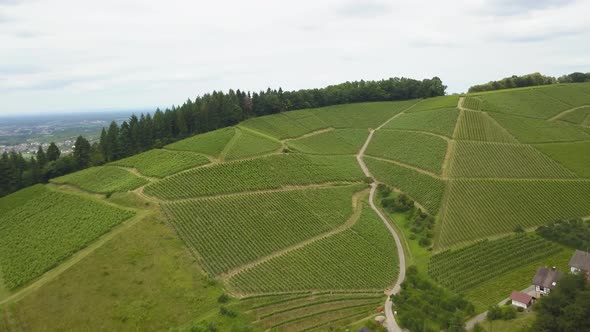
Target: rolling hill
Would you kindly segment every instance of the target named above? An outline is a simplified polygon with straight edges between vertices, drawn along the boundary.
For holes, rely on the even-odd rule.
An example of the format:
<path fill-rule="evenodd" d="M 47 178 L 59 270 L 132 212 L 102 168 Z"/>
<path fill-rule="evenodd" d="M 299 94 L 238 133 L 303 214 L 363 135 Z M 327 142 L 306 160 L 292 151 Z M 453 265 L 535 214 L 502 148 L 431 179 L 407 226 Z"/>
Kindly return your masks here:
<path fill-rule="evenodd" d="M 203 134 L 100 167 L 95 167 L 54 179 L 49 184 L 30 187 L 0 199 L 0 331 L 57 330 L 142 330 L 191 329 L 305 331 L 357 326 L 380 309 L 408 265 L 416 265 L 425 276 L 474 303 L 479 313 L 508 295 L 514 289 L 525 288 L 536 265 L 565 266 L 573 250 L 530 234 L 513 235 L 516 229 L 530 230 L 560 218 L 590 217 L 590 84 L 564 84 L 396 102 L 359 103 L 287 112 L 245 120 L 238 125 Z M 420 248 L 408 229 L 409 216 L 373 209 L 375 189 L 374 182 L 408 195 L 419 208 L 436 219 L 430 249 Z M 402 252 L 388 228 L 392 227 L 401 238 Z M 539 250 L 533 255 L 527 255 L 531 247 Z"/>

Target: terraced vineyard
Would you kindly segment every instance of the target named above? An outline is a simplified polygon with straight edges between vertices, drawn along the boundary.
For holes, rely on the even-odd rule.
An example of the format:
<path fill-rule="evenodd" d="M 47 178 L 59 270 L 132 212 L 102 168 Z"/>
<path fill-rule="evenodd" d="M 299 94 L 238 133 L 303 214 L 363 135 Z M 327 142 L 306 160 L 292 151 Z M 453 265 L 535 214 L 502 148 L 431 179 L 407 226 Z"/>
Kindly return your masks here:
<path fill-rule="evenodd" d="M 229 143 L 229 148 L 224 157 L 227 160 L 233 160 L 262 155 L 277 151 L 282 147 L 281 143 L 277 141 L 269 139 L 251 132 L 242 130 L 239 135 L 235 139 L 235 141 Z"/>
<path fill-rule="evenodd" d="M 590 133 L 586 131 L 582 127 L 569 124 L 565 122 L 555 121 L 547 121 L 540 119 L 529 118 L 497 113 L 490 113 L 490 116 L 494 119 L 521 143 L 541 143 L 568 142 L 590 140 Z"/>
<path fill-rule="evenodd" d="M 249 262 L 333 229 L 343 224 L 352 213 L 352 194 L 366 188 L 365 184 L 332 188 L 299 190 L 271 193 L 258 193 L 194 200 L 164 204 L 165 209 L 178 233 L 188 246 L 195 251 L 211 274 L 217 275 Z"/>
<path fill-rule="evenodd" d="M 110 166 L 101 166 L 89 168 L 85 170 L 60 177 L 51 180 L 51 182 L 58 184 L 66 184 L 75 186 L 90 192 L 107 194 L 108 193 L 129 191 L 144 185 L 149 181 L 133 174 L 129 171 L 118 167 Z"/>
<path fill-rule="evenodd" d="M 217 130 L 203 134 L 194 136 L 166 146 L 166 149 L 184 151 L 189 151 L 208 155 L 217 158 L 221 153 L 230 140 L 235 136 L 235 128 L 231 127 Z"/>
<path fill-rule="evenodd" d="M 574 110 L 568 113 L 566 113 L 558 117 L 557 120 L 564 121 L 574 124 L 585 126 L 590 126 L 590 106 L 584 106 Z M 586 103 L 590 105 L 590 102 Z"/>
<path fill-rule="evenodd" d="M 155 149 L 131 157 L 114 162 L 112 165 L 135 168 L 142 174 L 146 176 L 156 177 L 160 178 L 177 173 L 186 169 L 204 165 L 210 161 L 203 156 L 190 152 L 165 150 L 163 149 Z"/>
<path fill-rule="evenodd" d="M 467 110 L 462 113 L 456 139 L 459 140 L 466 140 L 490 142 L 509 143 L 518 143 L 518 141 L 492 119 L 487 113 L 481 112 L 467 111 Z"/>
<path fill-rule="evenodd" d="M 396 161 L 423 169 L 437 174 L 441 174 L 443 161 L 447 150 L 447 142 L 443 139 L 439 137 L 423 133 L 406 131 L 380 130 L 374 136 L 366 151 L 367 155 Z"/>
<path fill-rule="evenodd" d="M 468 141 L 461 141 L 456 143 L 455 151 L 451 163 L 450 176 L 460 178 L 576 178 L 575 174 L 570 171 L 529 145 L 514 144 L 487 143 Z"/>
<path fill-rule="evenodd" d="M 405 192 L 430 212 L 431 214 L 436 215 L 439 209 L 445 189 L 445 181 L 417 171 L 385 161 L 370 158 L 364 158 L 367 165 L 377 180 Z"/>
<path fill-rule="evenodd" d="M 422 131 L 429 132 L 449 137 L 452 137 L 456 121 L 459 114 L 458 110 L 455 108 L 447 108 L 445 109 L 441 109 L 410 113 L 403 114 L 387 124 L 384 128 L 393 129 Z"/>
<path fill-rule="evenodd" d="M 542 152 L 566 167 L 575 173 L 580 177 L 586 178 L 590 178 L 590 153 L 590 141 L 582 141 L 584 142 L 562 143 L 555 143 L 534 145 L 536 148 Z"/>
<path fill-rule="evenodd" d="M 340 155 L 353 155 L 357 153 L 365 141 L 369 133 L 366 129 L 337 129 L 333 130 L 330 130 L 309 136 L 286 142 L 288 146 L 293 149 L 304 153 L 315 154 Z"/>
<path fill-rule="evenodd" d="M 0 267 L 4 284 L 9 289 L 14 289 L 25 284 L 53 267 L 116 225 L 133 216 L 133 212 L 116 208 L 78 195 L 63 193 L 49 189 L 45 186 L 37 185 L 20 191 L 8 197 L 0 199 L 0 205 L 2 209 L 0 213 Z M 13 205 L 16 201 L 20 201 L 24 204 Z"/>
<path fill-rule="evenodd" d="M 541 261 L 546 257 L 556 254 L 563 249 L 558 245 L 536 236 L 526 235 L 508 236 L 494 241 L 483 240 L 469 246 L 454 250 L 448 250 L 433 256 L 428 267 L 428 273 L 438 282 L 452 290 L 462 293 L 486 281 L 502 275 L 510 271 L 530 263 Z"/>
<path fill-rule="evenodd" d="M 507 91 L 500 93 L 491 93 L 478 95 L 477 97 L 483 100 L 482 109 L 484 111 L 498 113 L 503 113 L 518 116 L 542 119 L 548 119 L 572 107 L 571 105 L 552 97 L 541 91 L 546 91 L 546 89 L 525 89 L 514 91 Z"/>
<path fill-rule="evenodd" d="M 560 218 L 569 218 L 590 215 L 590 182 L 581 180 L 457 180 L 448 180 L 447 204 L 442 218 L 436 248 L 444 249 L 459 243 L 501 234 L 510 233 L 518 226 L 529 227 L 541 225 Z"/>
<path fill-rule="evenodd" d="M 149 185 L 144 189 L 147 194 L 166 199 L 179 199 L 211 195 L 259 190 L 276 189 L 287 186 L 307 185 L 330 182 L 361 182 L 365 177 L 352 156 L 319 156 L 292 154 L 281 154 L 260 158 L 208 166 L 191 170 Z"/>
<path fill-rule="evenodd" d="M 397 274 L 398 263 L 393 240 L 380 220 L 366 204 L 359 219 L 352 228 L 313 243 L 307 246 L 272 259 L 238 274 L 230 280 L 230 285 L 241 292 L 256 293 L 265 293 L 313 290 L 381 290 L 388 287 Z M 371 274 L 365 274 L 369 269 Z"/>
<path fill-rule="evenodd" d="M 459 100 L 459 96 L 443 96 L 441 97 L 437 97 L 425 99 L 421 100 L 418 104 L 414 105 L 411 109 L 408 110 L 408 113 L 419 112 L 423 111 L 440 109 L 451 108 L 455 108 L 457 105 Z"/>

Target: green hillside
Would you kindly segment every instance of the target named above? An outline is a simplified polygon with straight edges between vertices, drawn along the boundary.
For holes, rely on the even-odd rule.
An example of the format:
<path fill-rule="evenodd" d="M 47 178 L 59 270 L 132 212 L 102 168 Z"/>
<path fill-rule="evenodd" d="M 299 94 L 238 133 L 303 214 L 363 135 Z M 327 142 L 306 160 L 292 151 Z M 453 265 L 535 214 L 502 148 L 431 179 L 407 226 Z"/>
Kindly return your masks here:
<path fill-rule="evenodd" d="M 377 314 L 402 269 L 414 264 L 422 277 L 472 302 L 478 313 L 509 295 L 512 290 L 526 287 L 537 265 L 566 266 L 572 249 L 528 233 L 559 218 L 590 218 L 590 84 L 561 84 L 405 101 L 356 103 L 286 112 L 247 119 L 236 125 L 192 137 L 115 162 L 52 179 L 49 184 L 33 186 L 0 199 L 0 331 L 59 330 L 206 330 L 297 331 L 353 328 Z M 396 206 L 402 198 L 416 202 L 405 211 Z M 401 237 L 401 252 L 388 227 Z M 382 219 L 369 204 L 370 197 L 386 219 Z M 424 235 L 433 241 L 426 244 L 418 242 Z"/>

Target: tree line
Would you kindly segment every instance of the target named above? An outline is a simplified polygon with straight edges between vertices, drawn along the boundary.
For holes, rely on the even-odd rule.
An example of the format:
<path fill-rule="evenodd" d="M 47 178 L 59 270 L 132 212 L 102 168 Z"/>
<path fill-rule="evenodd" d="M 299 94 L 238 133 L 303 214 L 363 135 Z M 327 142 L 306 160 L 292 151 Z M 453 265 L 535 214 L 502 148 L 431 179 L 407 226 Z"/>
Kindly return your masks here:
<path fill-rule="evenodd" d="M 561 83 L 577 83 L 590 82 L 590 73 L 575 72 L 570 74 L 561 76 L 558 78 L 543 75 L 537 72 L 535 73 L 519 76 L 515 75 L 496 81 L 491 81 L 485 84 L 471 86 L 468 91 L 470 93 L 516 88 L 533 86 L 547 85 Z"/>
<path fill-rule="evenodd" d="M 426 98 L 444 95 L 446 87 L 438 76 L 431 79 L 418 80 L 407 78 L 392 78 L 376 81 L 360 81 L 348 82 L 317 89 L 305 89 L 293 91 L 284 91 L 280 88 L 251 93 L 239 90 L 216 91 L 189 99 L 179 106 L 173 106 L 164 110 L 157 109 L 151 114 L 131 115 L 128 121 L 119 124 L 113 121 L 108 128 L 103 128 L 98 142 L 91 143 L 82 136 L 78 137 L 75 143 L 72 155 L 62 155 L 57 146 L 52 142 L 45 152 L 41 146 L 35 156 L 27 160 L 20 153 L 12 152 L 3 154 L 0 159 L 0 197 L 36 183 L 45 183 L 50 179 L 93 166 L 97 166 L 124 158 L 195 135 L 234 125 L 248 118 L 300 109 L 313 108 L 350 103 L 380 101 L 393 101 Z"/>

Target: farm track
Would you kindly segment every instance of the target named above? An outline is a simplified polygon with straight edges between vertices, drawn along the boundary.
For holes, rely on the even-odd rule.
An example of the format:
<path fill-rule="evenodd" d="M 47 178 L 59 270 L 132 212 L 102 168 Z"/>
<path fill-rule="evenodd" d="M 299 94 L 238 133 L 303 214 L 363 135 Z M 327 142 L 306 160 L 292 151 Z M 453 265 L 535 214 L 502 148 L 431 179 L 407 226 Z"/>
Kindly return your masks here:
<path fill-rule="evenodd" d="M 419 133 L 429 135 L 440 138 L 448 142 L 452 140 L 452 139 L 446 136 L 431 132 L 422 130 L 408 129 L 389 128 L 385 128 L 381 130 L 388 131 L 393 131 L 408 132 Z"/>
<path fill-rule="evenodd" d="M 399 266 L 399 274 L 394 285 L 390 290 L 386 290 L 385 293 L 387 297 L 384 305 L 385 307 L 386 320 L 384 324 L 389 332 L 401 332 L 402 330 L 397 323 L 393 314 L 391 296 L 397 294 L 400 290 L 401 283 L 405 280 L 406 264 L 404 249 L 400 238 L 389 222 L 377 207 L 374 202 L 374 197 L 377 186 L 377 182 L 364 162 L 363 158 L 366 150 L 376 130 L 379 130 L 399 116 L 416 105 L 417 103 L 395 115 L 376 128 L 375 130 L 371 130 L 369 135 L 356 157 L 358 163 L 366 176 L 372 178 L 371 189 L 369 195 L 369 202 L 372 210 L 376 213 L 386 226 L 395 241 L 398 256 Z"/>
<path fill-rule="evenodd" d="M 283 144 L 285 142 L 302 139 L 310 137 L 329 132 L 336 130 L 336 128 L 332 127 L 328 127 L 328 128 L 321 129 L 296 137 L 282 139 Z"/>
<path fill-rule="evenodd" d="M 590 105 L 583 105 L 581 106 L 575 107 L 561 112 L 558 114 L 548 119 L 547 121 L 555 121 L 567 114 L 577 110 L 579 109 L 586 108 L 590 107 Z"/>
<path fill-rule="evenodd" d="M 362 209 L 361 199 L 366 196 L 368 190 L 363 190 L 363 191 L 355 193 L 352 198 L 353 213 L 352 214 L 345 223 L 330 231 L 316 236 L 294 245 L 275 252 L 269 255 L 260 258 L 254 261 L 227 272 L 227 273 L 221 275 L 222 280 L 227 281 L 236 275 L 244 271 L 255 267 L 272 259 L 302 248 L 315 242 L 343 232 L 353 227 L 356 223 L 361 215 Z"/>
<path fill-rule="evenodd" d="M 407 168 L 426 175 L 439 179 L 443 179 L 443 177 L 439 175 L 423 169 L 404 163 L 397 161 L 389 159 L 367 155 L 366 157 L 368 158 L 390 163 L 395 164 L 402 167 Z"/>
<path fill-rule="evenodd" d="M 227 153 L 230 151 L 237 141 L 242 134 L 241 128 L 235 127 L 235 129 L 233 137 L 228 141 L 226 145 L 221 152 L 219 156 L 219 161 L 224 163 Z"/>
<path fill-rule="evenodd" d="M 127 171 L 136 176 L 144 179 L 150 182 L 152 182 L 160 180 L 159 178 L 151 177 L 141 174 L 137 168 L 132 167 L 128 167 L 116 165 L 112 165 L 109 167 L 116 167 Z"/>

